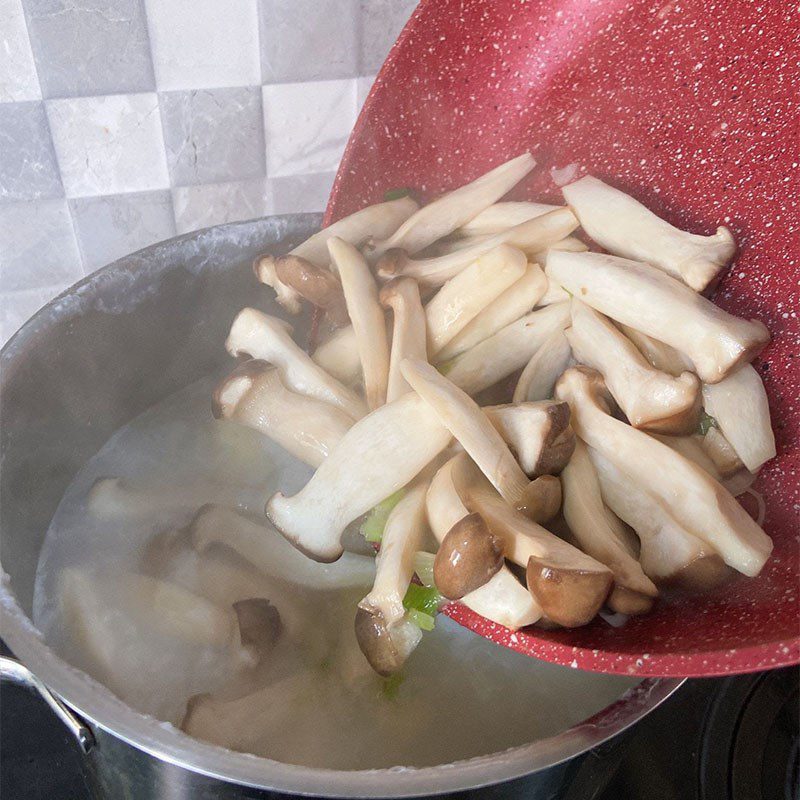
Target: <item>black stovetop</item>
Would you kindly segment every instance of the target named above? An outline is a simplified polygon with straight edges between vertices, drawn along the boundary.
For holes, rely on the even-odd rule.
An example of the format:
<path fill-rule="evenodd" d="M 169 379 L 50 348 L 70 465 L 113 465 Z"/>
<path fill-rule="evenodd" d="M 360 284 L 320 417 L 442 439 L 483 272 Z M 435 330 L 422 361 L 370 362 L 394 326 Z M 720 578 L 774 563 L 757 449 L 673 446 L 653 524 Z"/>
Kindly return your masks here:
<path fill-rule="evenodd" d="M 566 772 L 561 787 L 546 800 L 800 800 L 800 733 L 797 726 L 800 713 L 800 669 L 790 668 L 747 676 L 691 681 L 629 731 L 573 762 Z M 81 771 L 81 757 L 72 741 L 42 703 L 23 690 L 3 684 L 0 697 L 0 765 L 0 797 L 17 800 L 94 800 Z M 497 786 L 449 796 L 451 800 L 538 800 L 525 778 Z"/>

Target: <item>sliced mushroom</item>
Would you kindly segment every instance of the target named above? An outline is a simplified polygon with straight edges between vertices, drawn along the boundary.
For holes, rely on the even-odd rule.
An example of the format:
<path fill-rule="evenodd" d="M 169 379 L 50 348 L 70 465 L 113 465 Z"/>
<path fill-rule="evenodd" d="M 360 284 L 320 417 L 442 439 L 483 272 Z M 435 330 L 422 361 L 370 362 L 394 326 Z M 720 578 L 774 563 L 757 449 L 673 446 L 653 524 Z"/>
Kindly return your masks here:
<path fill-rule="evenodd" d="M 479 257 L 456 276 L 446 282 L 425 307 L 429 357 L 433 358 L 491 303 L 522 277 L 527 267 L 527 259 L 522 251 L 505 245 L 501 245 Z"/>
<path fill-rule="evenodd" d="M 566 522 L 582 550 L 610 568 L 614 575 L 615 586 L 609 598 L 609 605 L 614 611 L 625 613 L 646 613 L 652 605 L 652 600 L 658 593 L 656 587 L 643 571 L 639 561 L 632 557 L 626 545 L 625 539 L 619 534 L 619 527 L 613 527 L 603 502 L 599 482 L 585 445 L 579 441 L 571 459 L 564 469 L 561 476 L 564 496 L 563 511 Z"/>
<path fill-rule="evenodd" d="M 721 482 L 746 468 L 731 444 L 718 428 L 711 427 L 704 436 L 698 437 L 703 451 L 711 460 L 723 479 Z"/>
<path fill-rule="evenodd" d="M 644 573 L 658 585 L 674 586 L 690 590 L 704 590 L 720 584 L 731 576 L 732 571 L 713 548 L 685 528 L 652 492 L 632 480 L 596 450 L 589 448 L 589 455 L 596 469 L 603 499 L 615 514 L 634 529 L 641 542 L 639 560 Z"/>
<path fill-rule="evenodd" d="M 626 473 L 630 479 L 644 486 L 667 506 L 671 515 L 688 530 L 714 547 L 728 565 L 749 576 L 757 575 L 772 550 L 772 541 L 726 490 L 702 469 L 657 440 L 608 415 L 603 396 L 605 389 L 599 373 L 584 367 L 576 367 L 566 371 L 556 386 L 556 396 L 568 401 L 572 410 L 572 423 L 578 436 Z"/>
<path fill-rule="evenodd" d="M 355 618 L 355 632 L 359 647 L 374 671 L 380 675 L 386 677 L 399 671 L 421 640 L 422 632 L 418 626 L 408 620 L 401 620 L 394 625 L 390 631 L 378 608 L 358 606 Z"/>
<path fill-rule="evenodd" d="M 768 401 L 761 378 L 752 366 L 746 365 L 718 383 L 703 386 L 703 397 L 706 411 L 715 418 L 720 430 L 749 471 L 755 472 L 767 461 L 776 455 L 775 440 L 771 425 Z"/>
<path fill-rule="evenodd" d="M 510 324 L 445 365 L 445 373 L 450 380 L 468 394 L 473 395 L 495 384 L 525 366 L 534 354 L 554 331 L 566 328 L 570 321 L 569 304 L 564 303 L 551 306 L 531 313 Z"/>
<path fill-rule="evenodd" d="M 408 196 L 398 199 L 370 206 L 338 221 L 318 232 L 294 249 L 288 254 L 305 259 L 319 267 L 326 267 L 329 262 L 327 240 L 332 236 L 336 236 L 354 244 L 359 244 L 370 236 L 382 238 L 390 235 L 410 216 L 418 209 L 417 203 Z M 259 280 L 275 289 L 278 302 L 290 313 L 295 314 L 299 313 L 301 296 L 296 290 L 282 282 L 278 276 L 274 256 L 266 255 L 258 258 L 254 263 L 254 271 Z"/>
<path fill-rule="evenodd" d="M 529 481 L 500 435 L 478 405 L 466 394 L 426 362 L 409 360 L 402 362 L 401 369 L 404 377 L 420 397 L 428 404 L 440 421 L 465 449 L 507 502 L 516 505 L 522 498 Z"/>
<path fill-rule="evenodd" d="M 237 619 L 241 644 L 250 652 L 257 663 L 265 660 L 279 639 L 282 629 L 281 618 L 277 608 L 264 598 L 257 597 L 244 599 L 236 602 L 232 607 Z"/>
<path fill-rule="evenodd" d="M 548 246 L 547 249 L 533 253 L 533 260 L 546 267 L 547 260 L 550 253 L 554 251 L 585 252 L 589 250 L 588 245 L 576 236 L 567 236 L 562 239 Z M 552 288 L 563 293 L 563 298 L 554 298 L 549 290 L 546 297 L 547 303 L 543 297 L 541 305 L 546 305 L 553 302 L 560 302 L 569 298 L 567 294 L 559 287 L 557 286 Z"/>
<path fill-rule="evenodd" d="M 157 488 L 132 485 L 127 479 L 115 476 L 97 478 L 87 494 L 87 511 L 96 518 L 107 519 L 134 516 L 141 513 L 143 508 L 167 514 L 195 506 L 206 496 L 212 486 L 204 485 L 185 487 L 172 487 L 168 492 L 162 487 Z"/>
<path fill-rule="evenodd" d="M 537 307 L 546 307 L 555 304 L 569 303 L 572 296 L 555 281 L 546 275 L 547 279 L 547 286 L 545 292 L 537 303 Z M 546 259 L 539 262 L 546 265 Z"/>
<path fill-rule="evenodd" d="M 516 404 L 526 402 L 536 402 L 551 398 L 556 381 L 569 365 L 572 359 L 572 351 L 568 340 L 563 329 L 557 329 L 547 337 L 533 355 L 521 373 L 514 391 L 512 402 Z"/>
<path fill-rule="evenodd" d="M 348 312 L 353 324 L 362 367 L 367 403 L 372 411 L 386 402 L 386 392 L 389 370 L 389 345 L 386 334 L 386 321 L 379 301 L 378 290 L 367 262 L 354 246 L 337 237 L 332 237 L 327 241 L 332 262 L 341 279 Z"/>
<path fill-rule="evenodd" d="M 545 290 L 547 281 L 540 267 L 536 264 L 528 263 L 523 275 L 490 303 L 485 306 L 475 317 L 440 350 L 437 357 L 439 361 L 447 361 L 485 340 L 504 327 L 530 312 L 537 303 Z"/>
<path fill-rule="evenodd" d="M 672 347 L 626 325 L 617 322 L 617 326 L 654 368 L 671 375 L 677 377 L 688 371 L 693 371 L 694 367 L 686 357 Z"/>
<path fill-rule="evenodd" d="M 348 325 L 349 320 L 341 283 L 327 267 L 322 267 L 296 255 L 288 255 L 275 258 L 275 273 L 279 281 L 293 290 L 303 298 L 326 312 L 331 322 L 336 326 Z"/>
<path fill-rule="evenodd" d="M 552 521 L 559 513 L 562 503 L 562 496 L 561 481 L 555 475 L 545 474 L 533 479 L 526 489 L 517 509 L 530 519 L 539 524 L 544 525 Z"/>
<path fill-rule="evenodd" d="M 565 403 L 550 401 L 490 406 L 482 408 L 491 423 L 513 450 L 524 472 L 531 478 L 546 474 L 558 474 L 570 459 L 575 446 L 575 437 L 571 427 L 569 406 Z"/>
<path fill-rule="evenodd" d="M 387 279 L 401 275 L 415 278 L 422 284 L 428 286 L 439 286 L 456 275 L 478 258 L 498 246 L 506 244 L 527 252 L 538 252 L 561 240 L 577 227 L 577 220 L 567 208 L 562 208 L 535 218 L 500 233 L 483 238 L 471 245 L 447 254 L 429 258 L 411 259 L 404 250 L 393 249 L 386 252 L 375 265 L 378 276 Z"/>
<path fill-rule="evenodd" d="M 391 402 L 411 389 L 400 372 L 400 363 L 406 358 L 415 358 L 425 360 L 427 356 L 427 342 L 425 313 L 421 303 L 418 284 L 411 278 L 399 278 L 390 281 L 382 287 L 379 295 L 381 304 L 386 308 L 391 308 L 393 312 L 393 330 L 391 339 L 390 362 L 387 389 L 387 402 Z"/>
<path fill-rule="evenodd" d="M 267 504 L 267 516 L 289 541 L 312 558 L 322 561 L 335 561 L 342 553 L 340 538 L 346 525 L 404 486 L 450 442 L 451 434 L 441 423 L 436 413 L 415 393 L 409 392 L 391 403 L 376 410 L 353 426 L 300 492 L 290 498 L 278 493 Z"/>
<path fill-rule="evenodd" d="M 769 334 L 762 322 L 743 320 L 732 316 L 679 281 L 649 265 L 597 253 L 552 252 L 545 272 L 574 296 L 616 321 L 630 326 L 672 346 L 689 357 L 701 379 L 707 383 L 715 383 L 756 356 L 769 340 Z"/>
<path fill-rule="evenodd" d="M 361 362 L 355 332 L 351 324 L 335 331 L 316 348 L 311 357 L 314 362 L 336 379 L 346 385 L 351 386 L 359 382 L 362 377 Z"/>
<path fill-rule="evenodd" d="M 492 621 L 514 630 L 535 623 L 541 616 L 541 609 L 531 595 L 506 566 L 501 566 L 500 570 L 484 585 L 463 596 L 460 601 L 476 613 Z M 427 517 L 437 541 L 442 542 L 451 528 L 468 514 L 453 483 L 452 473 L 459 459 L 468 458 L 463 452 L 451 459 L 439 469 L 431 482 L 426 499 Z"/>
<path fill-rule="evenodd" d="M 238 314 L 233 323 L 225 346 L 233 356 L 248 355 L 256 359 L 267 361 L 280 369 L 282 378 L 288 388 L 299 393 L 308 395 L 341 408 L 354 419 L 359 419 L 366 411 L 363 401 L 352 391 L 344 386 L 318 366 L 291 338 L 290 326 L 281 320 L 251 308 L 246 308 Z"/>
<path fill-rule="evenodd" d="M 716 465 L 703 446 L 703 437 L 698 435 L 686 436 L 678 436 L 651 434 L 658 440 L 689 460 L 695 463 L 716 480 L 722 482 L 723 477 Z"/>
<path fill-rule="evenodd" d="M 733 237 L 727 228 L 719 227 L 715 235 L 709 236 L 694 235 L 676 228 L 657 216 L 643 205 L 628 195 L 591 176 L 586 176 L 575 182 L 563 187 L 562 192 L 587 234 L 600 245 L 614 254 L 651 264 L 679 279 L 699 293 L 715 280 L 720 270 L 728 264 L 735 254 L 736 246 Z"/>
<path fill-rule="evenodd" d="M 215 418 L 230 420 L 257 430 L 276 442 L 298 459 L 314 467 L 318 467 L 353 424 L 353 419 L 341 409 L 312 397 L 289 391 L 280 380 L 279 370 L 271 368 L 265 361 L 251 360 L 238 367 L 218 384 L 214 391 L 213 410 Z"/>
<path fill-rule="evenodd" d="M 678 435 L 692 432 L 696 429 L 701 409 L 700 381 L 692 372 L 684 372 L 677 378 L 653 368 L 633 344 L 606 318 L 577 299 L 571 302 L 572 326 L 565 333 L 577 361 L 600 371 L 610 392 L 633 426 L 651 431 Z"/>
<path fill-rule="evenodd" d="M 607 567 L 548 531 L 508 505 L 478 472 L 465 461 L 460 461 L 454 479 L 455 485 L 467 509 L 480 515 L 494 534 L 502 541 L 506 558 L 525 568 L 529 589 L 548 619 L 566 627 L 575 627 L 588 623 L 597 613 L 609 593 L 613 580 L 612 573 Z"/>
<path fill-rule="evenodd" d="M 492 234 L 498 233 L 534 218 L 558 209 L 560 206 L 530 202 L 500 201 L 491 205 L 460 227 L 457 232 L 463 236 L 472 236 Z"/>
<path fill-rule="evenodd" d="M 535 161 L 529 153 L 525 153 L 498 166 L 475 180 L 452 191 L 429 203 L 415 212 L 389 238 L 381 240 L 377 234 L 369 250 L 371 259 L 377 258 L 391 248 L 400 248 L 409 253 L 415 253 L 454 231 L 501 198 L 535 166 Z"/>

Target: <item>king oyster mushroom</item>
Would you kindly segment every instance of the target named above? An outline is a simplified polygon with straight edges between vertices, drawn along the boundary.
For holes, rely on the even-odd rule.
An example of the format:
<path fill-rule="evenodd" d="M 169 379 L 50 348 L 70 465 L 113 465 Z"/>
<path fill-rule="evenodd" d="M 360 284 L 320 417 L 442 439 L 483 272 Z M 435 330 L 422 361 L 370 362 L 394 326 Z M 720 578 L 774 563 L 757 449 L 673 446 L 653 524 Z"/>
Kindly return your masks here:
<path fill-rule="evenodd" d="M 333 377 L 347 386 L 351 386 L 359 382 L 362 377 L 361 362 L 354 328 L 349 325 L 334 331 L 320 343 L 311 356 L 312 360 Z"/>
<path fill-rule="evenodd" d="M 531 202 L 500 201 L 491 205 L 460 227 L 456 232 L 464 237 L 487 235 L 498 233 L 516 225 L 558 209 L 560 206 Z"/>
<path fill-rule="evenodd" d="M 297 255 L 288 255 L 275 258 L 275 273 L 280 282 L 291 289 L 310 303 L 326 312 L 330 321 L 337 327 L 349 324 L 349 318 L 340 281 L 327 267 L 321 267 Z"/>
<path fill-rule="evenodd" d="M 572 351 L 564 329 L 556 329 L 546 338 L 535 352 L 521 373 L 514 391 L 512 399 L 513 404 L 541 401 L 552 397 L 555 383 L 567 368 L 572 360 Z"/>
<path fill-rule="evenodd" d="M 670 346 L 627 325 L 616 323 L 617 327 L 630 340 L 653 367 L 674 377 L 678 377 L 688 371 L 693 371 L 694 367 L 687 357 Z"/>
<path fill-rule="evenodd" d="M 728 264 L 735 254 L 736 246 L 733 237 L 727 228 L 720 226 L 714 236 L 702 236 L 688 233 L 672 226 L 630 196 L 591 176 L 587 176 L 562 188 L 565 199 L 577 216 L 582 227 L 593 240 L 612 253 L 638 261 L 646 262 L 681 280 L 697 292 L 701 292 L 715 280 L 720 270 Z"/>
<path fill-rule="evenodd" d="M 729 314 L 679 281 L 649 265 L 598 253 L 571 253 L 559 251 L 551 253 L 545 272 L 575 297 L 618 322 L 628 325 L 672 346 L 689 357 L 701 379 L 706 383 L 716 383 L 755 357 L 769 340 L 769 334 L 762 322 L 739 319 Z"/>

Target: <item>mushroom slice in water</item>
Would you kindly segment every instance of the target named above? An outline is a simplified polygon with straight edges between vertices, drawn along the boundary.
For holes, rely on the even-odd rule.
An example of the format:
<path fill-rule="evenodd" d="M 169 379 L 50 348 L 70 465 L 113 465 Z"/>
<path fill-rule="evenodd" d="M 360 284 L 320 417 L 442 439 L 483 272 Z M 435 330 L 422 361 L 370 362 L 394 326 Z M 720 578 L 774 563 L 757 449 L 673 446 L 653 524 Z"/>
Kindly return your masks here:
<path fill-rule="evenodd" d="M 644 486 L 667 506 L 671 515 L 688 530 L 712 545 L 728 565 L 749 576 L 758 574 L 772 551 L 772 541 L 735 500 L 728 491 L 698 466 L 655 439 L 610 416 L 606 409 L 603 394 L 605 389 L 600 374 L 583 366 L 566 371 L 556 386 L 556 395 L 570 403 L 572 411 L 572 423 L 577 435 L 591 447 L 623 469 L 630 479 Z"/>
<path fill-rule="evenodd" d="M 327 267 L 322 267 L 296 255 L 288 255 L 275 258 L 275 272 L 279 280 L 312 304 L 326 312 L 331 322 L 338 327 L 348 324 L 349 320 L 341 283 Z"/>
<path fill-rule="evenodd" d="M 720 226 L 714 236 L 702 236 L 688 233 L 672 226 L 630 196 L 591 176 L 587 176 L 562 188 L 564 196 L 588 235 L 604 248 L 617 255 L 648 263 L 679 279 L 699 293 L 713 282 L 721 269 L 728 264 L 735 254 L 736 246 L 733 237 L 727 228 Z"/>
<path fill-rule="evenodd" d="M 282 626 L 280 615 L 277 608 L 264 598 L 248 598 L 235 602 L 232 607 L 238 622 L 240 640 L 243 647 L 250 651 L 256 661 L 263 661 L 273 648 L 280 637 Z"/>
<path fill-rule="evenodd" d="M 686 355 L 695 366 L 698 375 L 705 383 L 715 383 L 756 356 L 769 340 L 769 334 L 762 322 L 739 319 L 729 314 L 679 281 L 649 265 L 598 253 L 572 253 L 555 251 L 549 256 L 546 273 L 574 296 L 617 322 L 628 325 L 670 345 Z"/>
<path fill-rule="evenodd" d="M 433 358 L 481 312 L 524 274 L 527 266 L 527 261 L 523 252 L 506 245 L 502 245 L 481 256 L 457 275 L 447 281 L 425 307 L 429 357 Z"/>
<path fill-rule="evenodd" d="M 333 264 L 341 279 L 348 312 L 353 324 L 361 362 L 368 405 L 372 411 L 386 402 L 386 392 L 389 370 L 389 344 L 387 339 L 384 313 L 379 301 L 378 290 L 367 262 L 354 246 L 337 237 L 328 239 L 328 246 Z"/>
<path fill-rule="evenodd" d="M 289 326 L 284 321 L 251 308 L 245 308 L 238 314 L 233 323 L 225 346 L 233 356 L 248 355 L 256 359 L 267 361 L 280 369 L 282 378 L 287 388 L 332 404 L 341 408 L 354 419 L 359 419 L 366 411 L 363 401 L 353 392 L 323 370 L 292 339 Z"/>
<path fill-rule="evenodd" d="M 418 645 L 422 637 L 422 630 L 411 621 L 402 619 L 389 629 L 384 620 L 381 612 L 377 608 L 358 606 L 355 618 L 355 632 L 359 647 L 374 671 L 380 675 L 386 677 L 399 671 L 409 656 Z"/>
<path fill-rule="evenodd" d="M 672 347 L 627 325 L 617 323 L 617 326 L 654 368 L 671 375 L 677 377 L 688 371 L 693 371 L 694 367 L 686 357 Z"/>
<path fill-rule="evenodd" d="M 522 500 L 529 481 L 500 435 L 478 405 L 465 393 L 426 362 L 407 360 L 402 363 L 401 368 L 404 377 L 421 398 L 428 404 L 440 421 L 452 434 L 465 449 L 507 502 L 516 505 Z"/>
<path fill-rule="evenodd" d="M 289 256 L 298 256 L 320 267 L 326 267 L 329 262 L 327 241 L 331 236 L 336 236 L 354 244 L 359 244 L 370 236 L 383 237 L 389 236 L 410 216 L 418 209 L 417 203 L 409 197 L 399 199 L 369 206 L 336 222 L 313 235 L 290 252 Z M 257 258 L 253 266 L 258 280 L 276 289 L 277 301 L 290 313 L 295 314 L 299 313 L 301 295 L 293 288 L 282 282 L 277 274 L 275 257 L 268 255 Z"/>
<path fill-rule="evenodd" d="M 547 337 L 533 355 L 521 373 L 514 391 L 512 402 L 516 404 L 541 401 L 552 397 L 556 381 L 569 365 L 572 358 L 572 351 L 568 340 L 563 329 L 557 329 Z"/>
<path fill-rule="evenodd" d="M 312 397 L 289 391 L 280 380 L 279 371 L 270 367 L 265 361 L 252 360 L 238 367 L 218 384 L 214 391 L 213 412 L 215 418 L 230 420 L 257 430 L 276 442 L 298 459 L 314 467 L 318 467 L 353 424 L 353 419 L 341 409 Z"/>
<path fill-rule="evenodd" d="M 398 278 L 389 282 L 382 287 L 379 295 L 381 304 L 386 308 L 391 308 L 393 312 L 393 330 L 391 339 L 390 362 L 387 389 L 387 402 L 391 402 L 411 389 L 400 372 L 400 363 L 406 358 L 427 359 L 427 345 L 425 313 L 421 303 L 418 284 L 411 278 Z"/>
<path fill-rule="evenodd" d="M 342 553 L 340 538 L 346 525 L 404 486 L 450 442 L 451 434 L 440 422 L 437 414 L 416 393 L 410 392 L 366 416 L 353 426 L 300 492 L 290 498 L 278 493 L 271 498 L 266 509 L 268 517 L 289 541 L 312 558 L 322 561 L 335 561 Z"/>
<path fill-rule="evenodd" d="M 458 333 L 438 352 L 438 361 L 447 361 L 485 340 L 504 327 L 531 311 L 545 291 L 547 281 L 540 267 L 536 264 L 529 263 L 522 276 L 485 307 Z"/>
<path fill-rule="evenodd" d="M 564 469 L 561 476 L 564 494 L 563 511 L 566 522 L 582 550 L 610 568 L 614 574 L 615 587 L 609 598 L 609 606 L 615 611 L 622 613 L 646 613 L 652 607 L 652 600 L 658 593 L 656 587 L 643 571 L 639 561 L 632 557 L 624 540 L 612 526 L 604 505 L 597 476 L 585 446 L 582 442 L 578 442 L 571 460 Z"/>
<path fill-rule="evenodd" d="M 569 303 L 551 305 L 527 315 L 506 326 L 487 339 L 443 365 L 443 370 L 449 379 L 468 394 L 473 395 L 495 384 L 525 366 L 536 352 L 554 331 L 566 328 L 570 321 Z"/>
<path fill-rule="evenodd" d="M 335 331 L 316 348 L 311 357 L 314 362 L 336 379 L 349 386 L 356 384 L 362 377 L 361 364 L 355 332 L 351 324 Z"/>
<path fill-rule="evenodd" d="M 733 572 L 712 547 L 689 531 L 674 518 L 663 504 L 651 491 L 636 483 L 596 450 L 588 448 L 589 455 L 597 473 L 603 499 L 615 514 L 634 529 L 641 542 L 639 560 L 644 573 L 659 585 L 670 585 L 692 590 L 710 589 L 728 579 Z"/>
<path fill-rule="evenodd" d="M 482 408 L 491 423 L 511 447 L 524 472 L 530 477 L 548 474 L 558 474 L 570 459 L 575 446 L 575 436 L 570 424 L 570 411 L 567 403 L 553 401 L 537 402 L 492 406 Z"/>
<path fill-rule="evenodd" d="M 474 236 L 498 233 L 516 225 L 558 209 L 560 206 L 531 202 L 500 201 L 491 205 L 460 227 L 457 232 L 464 236 Z"/>
<path fill-rule="evenodd" d="M 535 252 L 546 248 L 565 237 L 577 227 L 577 220 L 569 209 L 561 208 L 542 216 L 535 218 L 500 233 L 483 238 L 469 246 L 444 255 L 422 259 L 410 259 L 405 251 L 394 249 L 386 252 L 377 263 L 376 270 L 380 278 L 388 279 L 402 274 L 416 279 L 422 284 L 429 286 L 439 286 L 456 275 L 479 257 L 501 245 L 507 244 L 527 252 Z"/>
<path fill-rule="evenodd" d="M 459 601 L 476 613 L 492 621 L 514 630 L 535 623 L 542 615 L 541 609 L 531 595 L 504 564 L 498 572 L 479 588 L 463 596 Z M 468 458 L 462 453 L 451 459 L 440 468 L 432 480 L 426 496 L 426 504 L 428 521 L 436 539 L 441 543 L 455 524 L 469 514 L 454 485 L 452 474 L 459 460 Z"/>
<path fill-rule="evenodd" d="M 410 253 L 415 253 L 457 229 L 498 200 L 533 169 L 535 161 L 529 153 L 525 153 L 498 166 L 475 180 L 452 191 L 427 204 L 415 212 L 388 238 L 380 240 L 377 233 L 369 253 L 371 258 L 377 258 L 389 249 L 400 248 Z"/>
<path fill-rule="evenodd" d="M 528 587 L 548 619 L 566 627 L 575 627 L 588 623 L 597 613 L 611 589 L 613 575 L 607 567 L 548 531 L 508 505 L 471 464 L 460 460 L 454 478 L 454 483 L 467 509 L 480 515 L 490 529 L 502 542 L 506 558 L 526 568 Z"/>
<path fill-rule="evenodd" d="M 720 429 L 748 470 L 755 472 L 767 461 L 776 455 L 775 438 L 771 427 L 768 401 L 761 378 L 752 366 L 746 365 L 716 384 L 703 386 L 703 397 L 706 411 L 715 418 Z"/>
<path fill-rule="evenodd" d="M 663 433 L 684 434 L 694 431 L 698 423 L 701 407 L 700 381 L 692 372 L 684 372 L 677 378 L 652 368 L 633 344 L 607 319 L 593 309 L 574 298 L 571 305 L 572 325 L 565 333 L 577 361 L 600 371 L 610 392 L 634 427 Z"/>

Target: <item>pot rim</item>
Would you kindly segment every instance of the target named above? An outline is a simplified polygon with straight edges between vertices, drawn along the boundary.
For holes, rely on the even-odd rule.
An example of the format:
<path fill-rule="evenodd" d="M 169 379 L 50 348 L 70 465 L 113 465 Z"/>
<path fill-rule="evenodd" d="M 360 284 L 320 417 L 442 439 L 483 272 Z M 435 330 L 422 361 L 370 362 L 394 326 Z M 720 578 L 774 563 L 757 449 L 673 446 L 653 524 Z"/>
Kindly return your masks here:
<path fill-rule="evenodd" d="M 93 726 L 162 761 L 218 780 L 255 788 L 323 796 L 380 797 L 406 797 L 474 788 L 516 778 L 557 765 L 581 754 L 627 729 L 673 694 L 686 679 L 647 679 L 626 692 L 620 699 L 587 720 L 556 735 L 507 750 L 447 764 L 419 768 L 398 766 L 380 769 L 344 771 L 287 764 L 252 755 L 234 752 L 191 738 L 173 726 L 133 710 L 102 685 L 61 659 L 44 641 L 13 595 L 8 575 L 3 571 L 0 589 L 0 615 L 3 638 L 15 654 L 48 688 Z M 78 296 L 86 300 L 94 288 L 113 282 L 115 274 L 129 273 L 134 266 L 141 271 L 142 259 L 162 248 L 173 246 L 179 241 L 240 236 L 264 220 L 253 220 L 218 226 L 177 237 L 152 246 L 117 261 L 83 279 L 46 305 L 14 335 L 0 352 L 0 360 L 5 368 L 24 356 L 36 332 L 47 326 L 49 318 L 79 313 L 83 304 L 74 304 L 65 312 L 61 301 Z M 286 222 L 301 220 L 314 227 L 319 225 L 319 214 L 285 215 Z M 150 270 L 148 278 L 153 279 L 156 273 Z"/>

